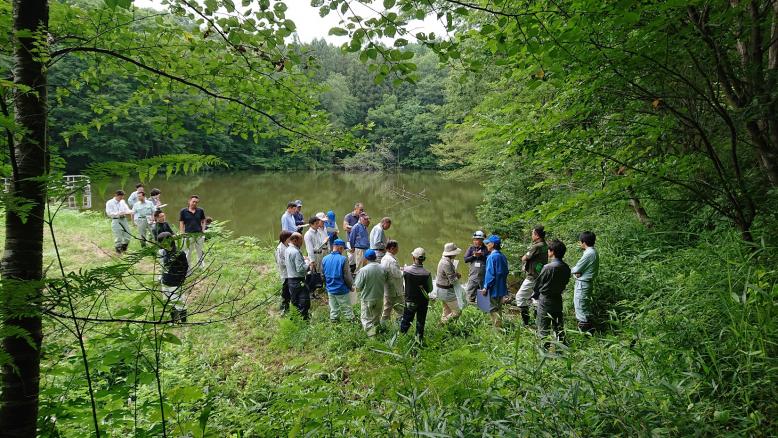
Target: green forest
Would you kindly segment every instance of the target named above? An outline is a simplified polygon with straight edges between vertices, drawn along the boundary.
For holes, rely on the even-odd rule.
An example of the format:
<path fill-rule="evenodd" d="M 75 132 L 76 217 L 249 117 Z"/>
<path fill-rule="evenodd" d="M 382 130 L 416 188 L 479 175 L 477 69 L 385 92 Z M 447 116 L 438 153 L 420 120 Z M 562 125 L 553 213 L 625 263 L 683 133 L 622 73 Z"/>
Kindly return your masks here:
<path fill-rule="evenodd" d="M 778 429 L 778 5 L 775 0 L 715 2 L 703 0 L 304 0 L 164 0 L 157 9 L 142 9 L 130 0 L 0 0 L 0 160 L 6 183 L 0 202 L 5 217 L 0 275 L 0 436 L 21 437 L 530 436 L 776 436 Z M 573 305 L 573 279 L 562 293 L 566 341 L 546 344 L 509 304 L 503 311 L 501 328 L 471 305 L 455 321 L 440 324 L 441 304 L 432 300 L 423 344 L 391 323 L 372 337 L 357 323 L 330 323 L 326 293 L 313 300 L 310 320 L 279 312 L 280 284 L 273 255 L 278 242 L 234 234 L 218 220 L 207 234 L 207 266 L 184 279 L 189 320 L 176 321 L 160 289 L 158 247 L 131 242 L 128 254 L 114 254 L 110 225 L 103 212 L 66 210 L 62 202 L 82 189 L 62 184 L 63 174 L 87 174 L 95 186 L 117 181 L 156 181 L 199 173 L 212 176 L 224 170 L 263 171 L 292 169 L 341 172 L 378 179 L 408 170 L 434 170 L 451 182 L 445 205 L 455 205 L 458 186 L 483 187 L 483 201 L 474 213 L 485 232 L 499 235 L 510 266 L 509 297 L 522 281 L 522 259 L 536 223 L 567 245 L 566 263 L 575 265 L 581 231 L 596 231 L 601 270 L 592 291 L 593 333 L 579 330 Z M 301 42 L 290 9 L 311 7 L 319 17 L 339 22 L 312 42 Z M 281 216 L 283 206 L 261 204 L 247 212 Z M 420 29 L 419 20 L 436 20 L 444 33 Z M 410 253 L 414 242 L 400 242 L 403 253 Z M 424 264 L 434 274 L 436 259 Z"/>

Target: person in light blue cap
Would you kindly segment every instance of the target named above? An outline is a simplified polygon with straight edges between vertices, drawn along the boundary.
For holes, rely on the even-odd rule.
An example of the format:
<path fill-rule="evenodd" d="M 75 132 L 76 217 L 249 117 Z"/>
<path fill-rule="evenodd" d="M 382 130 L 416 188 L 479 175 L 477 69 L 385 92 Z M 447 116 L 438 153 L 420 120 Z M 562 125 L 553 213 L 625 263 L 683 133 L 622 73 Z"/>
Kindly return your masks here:
<path fill-rule="evenodd" d="M 326 215 L 328 220 L 325 220 L 325 228 L 329 238 L 330 246 L 334 247 L 335 240 L 339 239 L 339 229 L 336 220 L 336 216 L 333 210 L 329 210 Z M 344 246 L 345 248 L 345 241 Z"/>
<path fill-rule="evenodd" d="M 341 315 L 348 321 L 353 321 L 354 315 L 349 298 L 349 293 L 351 289 L 353 281 L 347 258 L 342 253 L 345 247 L 345 242 L 339 238 L 333 241 L 333 249 L 331 253 L 324 257 L 322 263 L 328 295 L 330 311 L 330 320 L 335 323 Z"/>
<path fill-rule="evenodd" d="M 501 240 L 499 236 L 495 235 L 491 235 L 484 241 L 489 251 L 489 255 L 486 261 L 486 269 L 484 277 L 484 286 L 480 294 L 489 297 L 490 303 L 489 314 L 494 326 L 499 328 L 502 324 L 502 317 L 501 313 L 502 303 L 502 298 L 508 294 L 507 279 L 509 268 L 508 262 L 506 257 L 501 251 Z"/>
<path fill-rule="evenodd" d="M 377 256 L 374 250 L 368 248 L 363 256 L 368 263 L 358 271 L 354 285 L 356 291 L 359 292 L 361 301 L 361 321 L 364 329 L 369 336 L 374 336 L 379 328 L 383 305 L 384 291 L 386 278 L 384 270 L 377 261 Z"/>

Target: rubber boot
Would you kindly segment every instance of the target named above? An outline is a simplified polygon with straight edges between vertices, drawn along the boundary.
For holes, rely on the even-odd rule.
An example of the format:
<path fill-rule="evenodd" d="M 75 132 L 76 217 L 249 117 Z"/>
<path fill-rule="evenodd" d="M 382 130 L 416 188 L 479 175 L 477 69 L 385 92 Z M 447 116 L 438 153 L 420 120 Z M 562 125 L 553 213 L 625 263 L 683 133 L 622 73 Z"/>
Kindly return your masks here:
<path fill-rule="evenodd" d="M 521 306 L 520 309 L 522 320 L 524 325 L 526 326 L 530 326 L 530 318 L 529 307 L 527 306 Z"/>

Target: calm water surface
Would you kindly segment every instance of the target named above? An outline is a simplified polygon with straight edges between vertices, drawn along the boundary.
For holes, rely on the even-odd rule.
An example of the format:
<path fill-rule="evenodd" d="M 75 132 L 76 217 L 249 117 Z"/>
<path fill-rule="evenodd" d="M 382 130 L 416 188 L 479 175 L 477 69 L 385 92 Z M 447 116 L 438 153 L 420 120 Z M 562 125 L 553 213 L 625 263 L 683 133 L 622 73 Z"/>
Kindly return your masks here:
<path fill-rule="evenodd" d="M 393 174 L 295 171 L 291 172 L 261 172 L 221 174 L 203 173 L 191 176 L 157 177 L 146 187 L 147 195 L 154 186 L 162 191 L 161 201 L 169 205 L 163 209 L 168 215 L 168 221 L 177 228 L 178 211 L 185 207 L 189 194 L 197 194 L 207 215 L 223 222 L 237 236 L 253 236 L 266 241 L 275 241 L 280 231 L 280 219 L 288 201 L 299 199 L 303 201 L 303 213 L 306 219 L 318 212 L 332 210 L 336 213 L 338 225 L 342 227 L 342 218 L 352 210 L 355 202 L 361 201 L 371 218 L 371 227 L 385 216 L 391 217 L 394 223 L 386 235 L 400 243 L 400 263 L 411 263 L 409 253 L 417 246 L 423 246 L 428 252 L 428 267 L 434 268 L 439 260 L 443 245 L 451 241 L 466 249 L 473 231 L 479 228 L 475 212 L 482 199 L 482 189 L 477 186 L 449 180 L 434 172 L 404 172 Z M 128 181 L 123 188 L 128 194 L 134 190 L 134 182 Z M 93 199 L 94 208 L 102 208 L 104 202 Z M 109 193 L 116 189 L 108 186 Z"/>

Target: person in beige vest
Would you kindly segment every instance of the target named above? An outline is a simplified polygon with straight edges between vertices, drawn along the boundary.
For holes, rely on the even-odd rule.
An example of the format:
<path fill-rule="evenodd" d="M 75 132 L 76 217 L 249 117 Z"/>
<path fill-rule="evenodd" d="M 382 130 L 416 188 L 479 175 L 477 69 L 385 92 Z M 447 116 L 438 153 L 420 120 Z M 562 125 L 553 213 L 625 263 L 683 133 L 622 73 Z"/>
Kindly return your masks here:
<path fill-rule="evenodd" d="M 458 282 L 460 275 L 456 270 L 454 260 L 461 251 L 454 243 L 445 243 L 444 250 L 442 256 L 437 268 L 437 275 L 435 281 L 438 291 L 437 299 L 443 302 L 443 310 L 441 322 L 445 323 L 452 319 L 457 318 L 461 313 L 459 309 L 455 292 L 454 285 Z"/>

